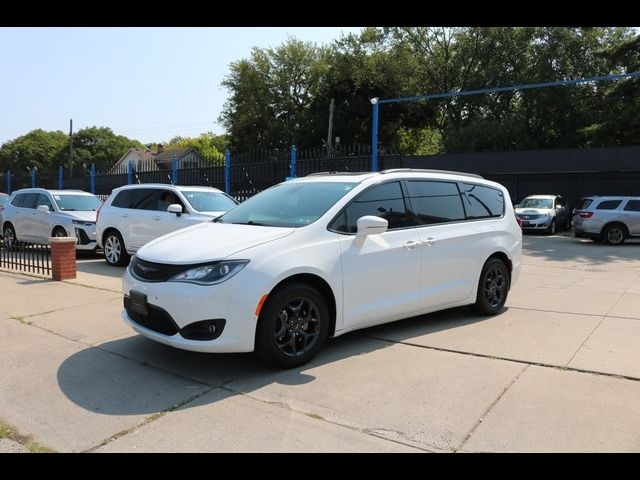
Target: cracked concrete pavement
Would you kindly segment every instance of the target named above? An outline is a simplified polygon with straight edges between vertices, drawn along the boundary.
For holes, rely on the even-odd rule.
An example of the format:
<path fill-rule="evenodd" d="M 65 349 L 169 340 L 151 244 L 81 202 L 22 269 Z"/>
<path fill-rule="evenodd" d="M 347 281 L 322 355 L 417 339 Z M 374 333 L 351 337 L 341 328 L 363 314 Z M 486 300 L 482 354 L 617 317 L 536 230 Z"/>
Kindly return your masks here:
<path fill-rule="evenodd" d="M 550 237 L 525 235 L 523 271 L 500 316 L 477 318 L 467 307 L 438 312 L 353 333 L 330 341 L 312 362 L 300 368 L 284 371 L 267 368 L 248 354 L 205 354 L 176 350 L 140 337 L 121 321 L 120 268 L 107 267 L 101 258 L 85 256 L 78 261 L 78 279 L 66 282 L 54 282 L 0 271 L 0 419 L 48 448 L 63 452 L 570 452 L 640 452 L 640 244 L 633 242 L 615 248 L 561 235 Z M 0 452 L 25 450 L 17 443 L 2 439 Z"/>

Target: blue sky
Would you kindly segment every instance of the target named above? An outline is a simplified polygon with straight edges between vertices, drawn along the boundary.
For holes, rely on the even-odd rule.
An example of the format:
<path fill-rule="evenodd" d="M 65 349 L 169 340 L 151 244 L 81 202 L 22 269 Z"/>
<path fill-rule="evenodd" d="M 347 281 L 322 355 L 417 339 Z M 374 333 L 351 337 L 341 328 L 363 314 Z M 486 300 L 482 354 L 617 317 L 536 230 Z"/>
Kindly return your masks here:
<path fill-rule="evenodd" d="M 69 118 L 73 118 L 74 131 L 89 126 L 104 126 L 112 128 L 114 132 L 146 143 L 168 140 L 175 135 L 194 136 L 207 131 L 224 132 L 216 120 L 229 93 L 220 85 L 231 62 L 248 57 L 252 47 L 276 47 L 291 37 L 326 45 L 344 33 L 359 32 L 361 27 L 291 27 L 133 28 L 12 28 L 0 27 L 0 144 L 38 128 L 68 132 Z"/>

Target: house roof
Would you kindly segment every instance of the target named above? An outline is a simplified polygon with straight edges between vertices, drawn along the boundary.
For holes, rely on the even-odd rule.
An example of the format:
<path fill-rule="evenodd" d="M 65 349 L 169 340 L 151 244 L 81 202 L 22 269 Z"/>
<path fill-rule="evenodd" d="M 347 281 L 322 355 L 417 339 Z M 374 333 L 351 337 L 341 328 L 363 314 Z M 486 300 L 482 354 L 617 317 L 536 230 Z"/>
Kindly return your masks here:
<path fill-rule="evenodd" d="M 199 157 L 200 154 L 194 148 L 190 147 L 188 148 L 183 148 L 165 151 L 159 153 L 154 156 L 156 163 L 162 163 L 171 162 L 175 156 L 178 160 L 193 150 Z"/>

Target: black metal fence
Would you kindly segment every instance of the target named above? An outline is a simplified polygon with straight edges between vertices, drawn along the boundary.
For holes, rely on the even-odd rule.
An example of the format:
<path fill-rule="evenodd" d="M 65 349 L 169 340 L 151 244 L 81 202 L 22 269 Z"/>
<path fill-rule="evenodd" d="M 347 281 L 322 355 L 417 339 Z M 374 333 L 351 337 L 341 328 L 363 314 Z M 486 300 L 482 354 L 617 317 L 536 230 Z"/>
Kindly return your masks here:
<path fill-rule="evenodd" d="M 51 262 L 51 250 L 50 246 L 46 245 L 19 242 L 9 245 L 4 242 L 0 242 L 0 269 L 3 270 L 28 273 L 47 277 L 51 277 L 52 273 Z"/>

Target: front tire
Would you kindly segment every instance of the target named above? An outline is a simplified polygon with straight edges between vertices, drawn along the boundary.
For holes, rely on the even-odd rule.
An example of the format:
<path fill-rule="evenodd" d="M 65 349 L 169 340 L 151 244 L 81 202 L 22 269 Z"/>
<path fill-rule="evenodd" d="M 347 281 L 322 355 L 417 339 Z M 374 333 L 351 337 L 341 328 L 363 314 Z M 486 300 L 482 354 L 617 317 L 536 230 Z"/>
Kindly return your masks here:
<path fill-rule="evenodd" d="M 270 364 L 278 367 L 291 368 L 300 366 L 306 363 L 316 355 L 326 340 L 329 331 L 330 315 L 326 300 L 319 291 L 310 285 L 302 283 L 292 283 L 271 293 L 260 315 L 257 326 L 255 352 L 261 359 Z"/>
<path fill-rule="evenodd" d="M 64 228 L 60 227 L 57 227 L 53 229 L 52 233 L 52 237 L 60 238 L 61 237 L 66 237 L 68 236 L 67 233 Z"/>
<path fill-rule="evenodd" d="M 549 235 L 555 235 L 557 230 L 556 229 L 556 222 L 553 218 L 549 226 L 546 231 L 546 234 Z"/>
<path fill-rule="evenodd" d="M 17 244 L 17 240 L 15 230 L 11 224 L 6 224 L 3 230 L 3 239 L 5 248 L 9 250 L 13 249 Z"/>
<path fill-rule="evenodd" d="M 509 273 L 503 261 L 497 258 L 491 258 L 484 264 L 479 280 L 476 301 L 474 305 L 475 310 L 482 315 L 494 315 L 498 314 L 505 304 L 510 285 Z"/>
<path fill-rule="evenodd" d="M 104 257 L 107 263 L 112 266 L 124 266 L 128 264 L 130 257 L 126 250 L 124 242 L 121 235 L 116 231 L 111 231 L 105 236 L 103 244 L 104 246 Z"/>

